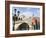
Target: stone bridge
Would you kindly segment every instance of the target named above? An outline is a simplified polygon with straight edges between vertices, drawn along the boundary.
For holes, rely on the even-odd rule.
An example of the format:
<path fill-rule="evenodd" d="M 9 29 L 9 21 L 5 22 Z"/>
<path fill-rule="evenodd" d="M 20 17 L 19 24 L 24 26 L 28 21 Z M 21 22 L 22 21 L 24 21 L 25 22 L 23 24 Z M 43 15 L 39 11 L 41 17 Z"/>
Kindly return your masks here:
<path fill-rule="evenodd" d="M 27 19 L 25 20 L 20 21 L 22 20 L 20 20 L 15 22 L 15 26 L 14 29 L 16 30 L 19 26 L 20 25 L 25 22 L 26 23 L 29 25 L 29 29 L 32 29 L 31 23 L 31 19 Z"/>

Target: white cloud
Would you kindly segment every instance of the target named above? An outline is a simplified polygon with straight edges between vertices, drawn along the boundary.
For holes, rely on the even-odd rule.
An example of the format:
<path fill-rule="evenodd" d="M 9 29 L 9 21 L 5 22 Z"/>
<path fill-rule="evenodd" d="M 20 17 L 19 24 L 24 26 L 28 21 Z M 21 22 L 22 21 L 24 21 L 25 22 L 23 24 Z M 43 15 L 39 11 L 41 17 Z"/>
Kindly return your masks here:
<path fill-rule="evenodd" d="M 32 16 L 32 12 L 24 12 L 23 15 L 25 15 L 27 17 L 31 17 Z"/>

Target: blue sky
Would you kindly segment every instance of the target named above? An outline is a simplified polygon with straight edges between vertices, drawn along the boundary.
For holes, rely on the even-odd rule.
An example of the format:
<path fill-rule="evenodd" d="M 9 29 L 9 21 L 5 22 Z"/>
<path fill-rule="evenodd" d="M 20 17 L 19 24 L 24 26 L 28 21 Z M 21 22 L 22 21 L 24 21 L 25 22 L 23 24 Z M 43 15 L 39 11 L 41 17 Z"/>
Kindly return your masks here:
<path fill-rule="evenodd" d="M 34 16 L 38 16 L 39 18 L 40 14 L 40 8 L 36 8 L 26 7 L 13 7 L 13 15 L 15 13 L 14 9 L 17 9 L 17 11 L 20 11 L 20 16 L 22 14 L 26 16 L 32 16 L 34 13 Z"/>

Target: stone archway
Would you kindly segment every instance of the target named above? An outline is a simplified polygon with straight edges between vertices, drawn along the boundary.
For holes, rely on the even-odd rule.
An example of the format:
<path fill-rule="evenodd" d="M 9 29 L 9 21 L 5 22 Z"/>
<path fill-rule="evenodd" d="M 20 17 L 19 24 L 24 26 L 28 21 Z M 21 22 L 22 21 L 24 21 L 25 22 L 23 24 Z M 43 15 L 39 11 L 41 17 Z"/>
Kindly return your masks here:
<path fill-rule="evenodd" d="M 29 30 L 29 25 L 27 23 L 23 23 L 20 25 L 19 26 L 16 30 Z"/>

